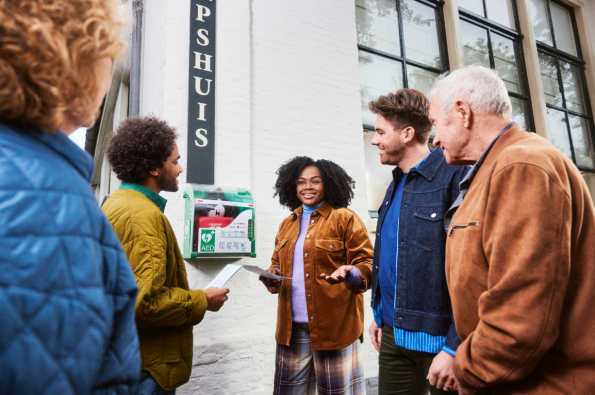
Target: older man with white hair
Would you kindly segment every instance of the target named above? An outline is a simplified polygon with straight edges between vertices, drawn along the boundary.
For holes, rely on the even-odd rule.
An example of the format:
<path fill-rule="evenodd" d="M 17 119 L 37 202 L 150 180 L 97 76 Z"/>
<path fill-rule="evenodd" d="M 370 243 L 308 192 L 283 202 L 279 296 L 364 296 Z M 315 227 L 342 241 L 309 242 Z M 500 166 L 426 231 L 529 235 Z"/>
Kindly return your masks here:
<path fill-rule="evenodd" d="M 433 90 L 429 117 L 436 128 L 434 144 L 441 147 L 449 165 L 474 164 L 473 168 L 461 183 L 461 194 L 444 218 L 447 231 L 446 272 L 457 331 L 463 341 L 455 356 L 454 373 L 460 384 L 460 394 L 587 394 L 595 391 L 595 211 L 586 184 L 575 165 L 549 142 L 536 134 L 526 132 L 512 121 L 511 106 L 505 85 L 495 72 L 481 66 L 470 66 L 440 77 Z"/>

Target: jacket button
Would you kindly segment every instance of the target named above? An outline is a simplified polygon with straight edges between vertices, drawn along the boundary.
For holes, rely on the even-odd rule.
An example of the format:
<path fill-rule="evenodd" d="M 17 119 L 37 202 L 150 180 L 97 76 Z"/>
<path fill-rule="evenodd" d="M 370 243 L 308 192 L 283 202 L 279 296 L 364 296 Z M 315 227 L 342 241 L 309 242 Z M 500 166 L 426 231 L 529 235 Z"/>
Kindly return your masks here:
<path fill-rule="evenodd" d="M 385 205 L 388 206 L 389 202 L 387 201 L 386 200 Z"/>
<path fill-rule="evenodd" d="M 332 249 L 333 249 L 333 245 L 330 245 L 329 248 Z"/>
<path fill-rule="evenodd" d="M 310 237 L 310 235 L 307 235 L 308 240 Z"/>
<path fill-rule="evenodd" d="M 312 219 L 311 223 L 315 223 L 314 219 L 313 221 Z"/>
<path fill-rule="evenodd" d="M 307 298 L 310 299 L 311 299 L 311 295 L 307 295 Z"/>
<path fill-rule="evenodd" d="M 396 319 L 401 320 L 402 320 L 402 317 L 399 317 Z"/>
<path fill-rule="evenodd" d="M 315 216 L 318 214 L 315 212 L 313 212 L 312 215 Z"/>
<path fill-rule="evenodd" d="M 309 254 L 305 253 L 305 257 L 308 257 L 308 255 Z"/>
<path fill-rule="evenodd" d="M 309 274 L 306 274 L 305 277 L 308 278 L 309 278 Z"/>
<path fill-rule="evenodd" d="M 432 213 L 434 214 L 431 214 L 431 218 L 435 218 L 436 217 L 436 213 Z"/>
<path fill-rule="evenodd" d="M 310 321 L 314 321 L 314 317 L 310 317 Z"/>
<path fill-rule="evenodd" d="M 380 232 L 378 232 L 378 237 L 380 237 Z"/>
<path fill-rule="evenodd" d="M 375 270 L 378 270 L 378 266 L 374 267 L 377 269 Z"/>

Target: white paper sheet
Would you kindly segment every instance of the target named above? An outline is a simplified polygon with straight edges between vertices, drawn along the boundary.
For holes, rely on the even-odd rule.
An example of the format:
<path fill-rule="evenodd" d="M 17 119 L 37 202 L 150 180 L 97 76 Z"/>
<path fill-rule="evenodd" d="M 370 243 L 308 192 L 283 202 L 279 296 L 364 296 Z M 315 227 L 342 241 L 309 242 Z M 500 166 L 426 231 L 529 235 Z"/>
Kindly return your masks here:
<path fill-rule="evenodd" d="M 257 266 L 249 265 L 231 264 L 227 264 L 221 271 L 205 288 L 214 287 L 222 288 L 235 274 L 239 269 L 243 268 L 253 273 L 260 275 L 267 278 L 279 280 L 291 280 L 291 278 L 284 277 L 275 275 L 270 273 L 263 269 Z"/>
<path fill-rule="evenodd" d="M 232 277 L 240 268 L 241 270 L 242 265 L 236 264 L 227 264 L 221 271 L 205 288 L 216 287 L 221 288 Z"/>

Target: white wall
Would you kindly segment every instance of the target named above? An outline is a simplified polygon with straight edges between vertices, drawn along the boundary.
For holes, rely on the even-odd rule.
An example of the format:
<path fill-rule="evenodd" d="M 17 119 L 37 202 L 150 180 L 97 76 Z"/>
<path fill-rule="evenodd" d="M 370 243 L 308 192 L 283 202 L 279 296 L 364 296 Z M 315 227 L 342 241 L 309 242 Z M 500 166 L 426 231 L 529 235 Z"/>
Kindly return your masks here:
<path fill-rule="evenodd" d="M 217 2 L 216 113 L 215 181 L 219 185 L 251 188 L 256 204 L 257 258 L 243 261 L 268 268 L 278 225 L 287 213 L 272 196 L 276 168 L 297 154 L 329 159 L 341 164 L 357 182 L 356 196 L 351 207 L 367 222 L 367 211 L 362 133 L 359 103 L 359 80 L 354 5 L 353 0 L 305 0 L 292 2 L 269 0 L 228 0 Z M 276 311 L 277 301 L 252 274 L 240 272 L 230 281 L 230 299 L 219 313 L 207 312 L 204 321 L 196 327 L 192 378 L 189 383 L 179 389 L 179 394 L 267 394 L 272 392 L 274 367 Z M 184 168 L 186 163 L 189 20 L 190 0 L 147 0 L 145 4 L 141 114 L 152 113 L 178 128 L 181 135 L 178 142 Z M 191 289 L 204 287 L 230 259 L 197 259 L 186 262 Z M 166 214 L 174 226 L 178 242 L 182 240 L 183 201 L 180 193 L 168 195 Z M 366 377 L 377 376 L 376 356 L 366 332 L 364 345 Z M 371 321 L 368 294 L 366 301 L 366 329 Z M 185 182 L 185 172 L 179 181 Z"/>

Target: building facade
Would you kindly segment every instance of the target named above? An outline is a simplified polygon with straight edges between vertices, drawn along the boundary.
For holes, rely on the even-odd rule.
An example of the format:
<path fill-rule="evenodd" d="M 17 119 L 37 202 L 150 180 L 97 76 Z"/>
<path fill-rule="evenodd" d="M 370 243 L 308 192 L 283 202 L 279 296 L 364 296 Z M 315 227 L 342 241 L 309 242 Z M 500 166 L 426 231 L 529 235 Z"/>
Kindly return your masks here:
<path fill-rule="evenodd" d="M 256 209 L 256 258 L 197 258 L 186 260 L 191 288 L 204 288 L 227 263 L 246 263 L 268 268 L 279 223 L 289 212 L 272 196 L 277 167 L 298 154 L 329 159 L 343 166 L 356 182 L 355 197 L 351 208 L 365 221 L 373 239 L 377 209 L 390 180 L 390 168 L 379 165 L 377 149 L 370 145 L 374 119 L 366 104 L 378 96 L 407 86 L 427 93 L 438 74 L 468 64 L 483 64 L 497 70 L 509 89 L 516 122 L 549 139 L 579 166 L 593 195 L 595 191 L 595 155 L 593 151 L 593 99 L 595 95 L 595 3 L 591 0 L 331 0 L 322 1 L 227 0 L 216 3 L 216 12 L 202 11 L 202 18 L 216 18 L 216 53 L 214 57 L 214 130 L 202 133 L 207 139 L 214 136 L 214 184 L 249 189 Z M 193 373 L 189 383 L 180 388 L 179 394 L 271 394 L 273 385 L 277 297 L 268 293 L 255 275 L 240 270 L 229 283 L 230 299 L 219 313 L 208 313 L 194 331 Z M 201 169 L 188 169 L 189 141 L 205 145 L 188 126 L 189 110 L 200 116 L 200 104 L 189 103 L 189 81 L 195 62 L 189 49 L 192 40 L 205 38 L 191 30 L 191 0 L 143 0 L 128 5 L 143 9 L 140 90 L 140 115 L 153 114 L 177 128 L 184 172 L 180 176 L 180 193 L 168 193 L 166 213 L 181 245 L 184 235 L 184 184 L 189 170 L 192 175 Z M 94 128 L 96 143 L 92 150 L 96 164 L 93 185 L 100 204 L 119 184 L 103 155 L 108 134 L 129 114 L 130 58 L 116 61 L 111 88 L 103 107 L 103 115 Z M 365 372 L 370 395 L 378 375 L 377 355 L 365 330 L 364 339 Z M 372 321 L 372 311 L 366 310 L 366 329 Z M 208 8 L 214 0 L 201 2 Z"/>

